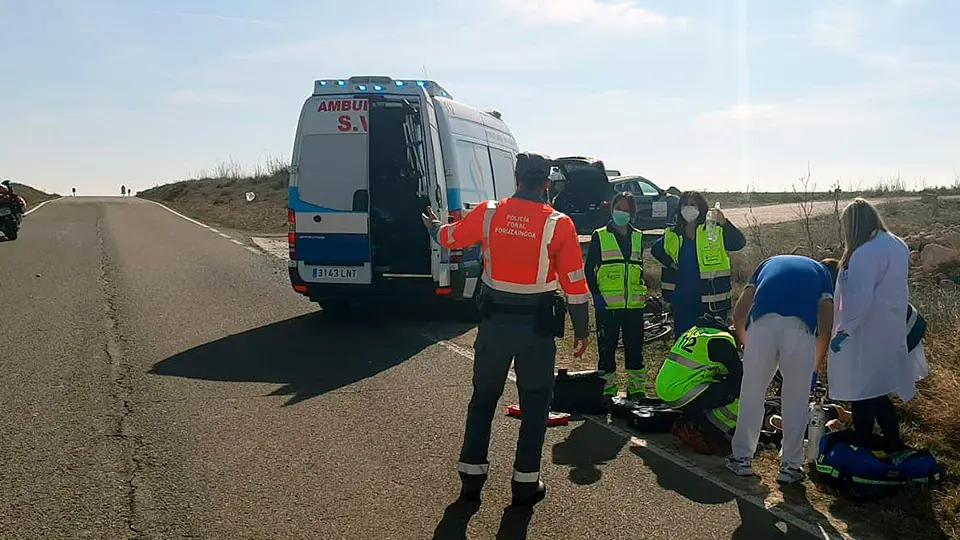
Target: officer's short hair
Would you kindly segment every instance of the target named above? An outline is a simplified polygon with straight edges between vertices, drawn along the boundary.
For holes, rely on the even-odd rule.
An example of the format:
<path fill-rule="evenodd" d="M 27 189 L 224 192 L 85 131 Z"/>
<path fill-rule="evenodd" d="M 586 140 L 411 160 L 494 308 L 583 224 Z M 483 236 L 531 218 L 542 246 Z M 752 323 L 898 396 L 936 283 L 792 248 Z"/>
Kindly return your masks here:
<path fill-rule="evenodd" d="M 517 155 L 515 170 L 515 176 L 516 180 L 523 188 L 530 189 L 536 189 L 544 187 L 549 180 L 549 176 L 553 161 L 547 156 L 543 154 L 530 152 L 524 152 Z"/>

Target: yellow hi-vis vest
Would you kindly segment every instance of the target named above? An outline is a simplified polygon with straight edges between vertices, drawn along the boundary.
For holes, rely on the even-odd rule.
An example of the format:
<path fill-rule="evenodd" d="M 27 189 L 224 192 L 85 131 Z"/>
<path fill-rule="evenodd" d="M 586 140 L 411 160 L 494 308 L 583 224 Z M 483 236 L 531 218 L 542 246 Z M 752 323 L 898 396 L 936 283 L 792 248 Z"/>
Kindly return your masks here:
<path fill-rule="evenodd" d="M 645 307 L 647 289 L 643 280 L 642 231 L 631 231 L 631 255 L 625 260 L 614 233 L 608 231 L 605 226 L 595 231 L 600 242 L 601 262 L 596 272 L 598 287 L 607 309 L 641 309 Z"/>
<path fill-rule="evenodd" d="M 700 225 L 697 230 L 696 237 L 697 256 L 700 276 L 700 285 L 701 303 L 710 311 L 722 311 L 731 308 L 732 283 L 731 278 L 731 265 L 729 256 L 724 246 L 723 228 L 717 225 L 717 240 L 711 243 L 705 225 Z M 676 266 L 678 264 L 681 246 L 685 239 L 683 235 L 678 235 L 672 228 L 664 231 L 663 248 Z M 677 278 L 677 269 L 664 267 L 661 276 L 662 281 L 661 288 L 664 300 L 672 304 Z"/>
<path fill-rule="evenodd" d="M 690 403 L 713 383 L 715 374 L 727 375 L 728 371 L 722 363 L 710 361 L 707 344 L 714 339 L 724 339 L 736 346 L 735 339 L 730 333 L 711 328 L 702 328 L 694 326 L 678 338 L 668 354 L 657 376 L 655 385 L 658 396 L 673 408 L 682 407 Z"/>

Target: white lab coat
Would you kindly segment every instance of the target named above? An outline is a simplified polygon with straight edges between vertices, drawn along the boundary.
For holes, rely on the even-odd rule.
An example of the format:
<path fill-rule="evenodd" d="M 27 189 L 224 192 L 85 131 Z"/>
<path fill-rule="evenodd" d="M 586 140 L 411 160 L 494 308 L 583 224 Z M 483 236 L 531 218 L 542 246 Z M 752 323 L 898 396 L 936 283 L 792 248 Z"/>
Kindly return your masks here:
<path fill-rule="evenodd" d="M 839 352 L 830 351 L 828 362 L 828 378 L 829 394 L 832 399 L 843 401 L 863 400 L 894 393 L 906 402 L 916 394 L 915 383 L 918 377 L 918 361 L 908 353 L 906 341 L 907 328 L 905 323 L 909 298 L 909 249 L 901 238 L 889 233 L 881 232 L 854 251 L 846 270 L 842 270 L 837 283 L 834 305 L 834 336 L 842 330 L 849 335 L 841 344 Z"/>

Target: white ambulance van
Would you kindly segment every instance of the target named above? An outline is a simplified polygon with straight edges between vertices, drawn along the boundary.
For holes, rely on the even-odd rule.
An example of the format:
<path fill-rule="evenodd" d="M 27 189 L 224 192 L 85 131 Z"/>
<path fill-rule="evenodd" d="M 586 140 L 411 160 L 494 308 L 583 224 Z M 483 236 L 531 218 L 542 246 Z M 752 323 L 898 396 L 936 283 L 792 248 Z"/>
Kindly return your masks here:
<path fill-rule="evenodd" d="M 397 80 L 382 76 L 357 76 L 348 78 L 317 80 L 301 111 L 295 139 L 290 172 L 288 214 L 289 274 L 294 290 L 316 302 L 327 312 L 342 312 L 358 304 L 372 309 L 387 301 L 411 302 L 438 296 L 469 302 L 475 301 L 482 264 L 479 245 L 463 250 L 446 250 L 431 241 L 419 216 L 428 204 L 444 221 L 453 222 L 483 200 L 506 198 L 515 192 L 514 165 L 519 146 L 497 111 L 485 112 L 455 101 L 439 84 L 428 80 Z"/>

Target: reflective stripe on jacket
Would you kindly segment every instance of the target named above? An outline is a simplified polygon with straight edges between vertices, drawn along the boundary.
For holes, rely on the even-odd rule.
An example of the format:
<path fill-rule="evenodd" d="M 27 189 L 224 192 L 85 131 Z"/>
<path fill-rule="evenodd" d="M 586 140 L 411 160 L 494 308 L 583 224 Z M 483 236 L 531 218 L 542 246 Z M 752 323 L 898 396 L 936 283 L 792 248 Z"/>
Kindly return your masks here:
<path fill-rule="evenodd" d="M 600 293 L 604 300 L 606 309 L 641 309 L 645 307 L 647 289 L 643 280 L 642 241 L 643 233 L 639 231 L 631 231 L 631 252 L 629 258 L 625 260 L 615 234 L 603 227 L 595 231 L 600 242 L 601 262 L 596 271 L 597 283 Z"/>
<path fill-rule="evenodd" d="M 562 288 L 569 304 L 587 304 L 590 297 L 586 281 L 581 248 L 573 221 L 547 204 L 513 197 L 498 201 L 487 201 L 474 208 L 460 221 L 441 226 L 437 238 L 441 245 L 449 249 L 463 248 L 482 243 L 483 268 L 482 281 L 492 289 L 506 293 L 523 294 L 543 294 Z"/>
<path fill-rule="evenodd" d="M 705 225 L 700 225 L 697 230 L 696 239 L 697 257 L 700 275 L 700 285 L 701 303 L 710 311 L 724 311 L 731 307 L 732 284 L 731 279 L 731 266 L 729 256 L 724 246 L 723 227 L 717 226 L 717 240 L 711 243 Z M 664 233 L 664 251 L 674 264 L 678 265 L 680 249 L 685 239 L 683 235 L 679 235 L 672 229 L 667 229 Z M 662 268 L 661 287 L 664 300 L 672 304 L 676 285 L 678 270 L 666 266 Z"/>
<path fill-rule="evenodd" d="M 739 412 L 739 398 L 729 404 L 713 409 L 707 413 L 708 420 L 726 436 L 731 439 L 735 431 Z"/>
<path fill-rule="evenodd" d="M 658 396 L 672 407 L 678 408 L 687 405 L 699 396 L 714 380 L 714 374 L 727 375 L 727 368 L 721 363 L 710 360 L 708 344 L 712 339 L 725 339 L 735 346 L 736 342 L 730 333 L 710 328 L 693 327 L 680 336 L 672 347 L 657 376 L 655 385 Z"/>

